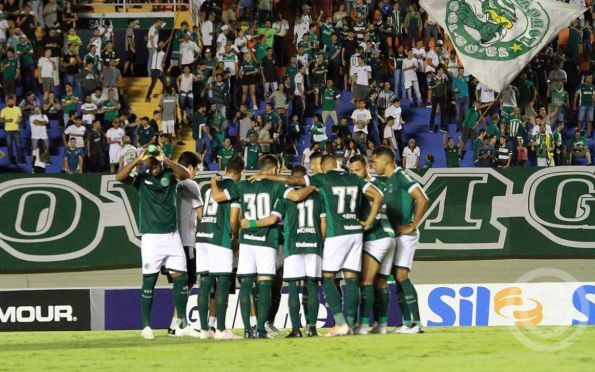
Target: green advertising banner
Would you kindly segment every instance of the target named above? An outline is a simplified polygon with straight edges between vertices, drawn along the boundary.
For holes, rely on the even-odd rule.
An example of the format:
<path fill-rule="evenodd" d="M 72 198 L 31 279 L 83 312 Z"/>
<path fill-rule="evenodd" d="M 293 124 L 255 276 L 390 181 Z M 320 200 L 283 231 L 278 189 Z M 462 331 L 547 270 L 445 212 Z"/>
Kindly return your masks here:
<path fill-rule="evenodd" d="M 508 169 L 503 171 L 477 168 L 433 169 L 412 176 L 421 183 L 431 201 L 420 227 L 420 242 L 416 255 L 417 260 L 489 259 L 517 258 L 595 258 L 595 167 L 556 167 L 547 169 Z M 137 202 L 136 189 L 117 182 L 112 175 L 70 175 L 40 176 L 0 175 L 0 273 L 20 273 L 140 267 L 140 239 L 136 222 Z M 196 177 L 199 184 L 207 184 L 214 173 L 208 172 Z"/>

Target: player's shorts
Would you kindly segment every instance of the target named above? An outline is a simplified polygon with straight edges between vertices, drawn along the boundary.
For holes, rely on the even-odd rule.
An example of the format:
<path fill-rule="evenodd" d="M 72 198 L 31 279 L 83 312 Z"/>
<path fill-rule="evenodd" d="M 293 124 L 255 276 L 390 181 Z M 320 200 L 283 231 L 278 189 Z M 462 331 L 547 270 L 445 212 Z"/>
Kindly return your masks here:
<path fill-rule="evenodd" d="M 163 133 L 168 134 L 174 134 L 175 130 L 175 120 L 163 120 L 162 123 L 162 129 Z"/>
<path fill-rule="evenodd" d="M 284 281 L 306 279 L 321 279 L 322 275 L 322 256 L 315 254 L 296 254 L 288 256 L 284 260 L 284 266 L 283 277 Z"/>
<path fill-rule="evenodd" d="M 218 246 L 206 243 L 196 243 L 196 273 L 200 275 L 208 273 L 212 275 L 223 274 L 231 274 L 233 271 L 233 253 L 232 249 Z"/>
<path fill-rule="evenodd" d="M 164 234 L 143 234 L 141 238 L 141 247 L 142 269 L 142 274 L 152 274 L 159 273 L 162 266 L 165 266 L 166 269 L 181 272 L 187 272 L 186 257 L 178 231 Z"/>
<path fill-rule="evenodd" d="M 190 289 L 196 284 L 197 280 L 197 276 L 196 272 L 192 268 L 196 267 L 196 259 L 195 248 L 190 246 L 185 246 L 183 247 L 186 258 L 187 276 L 188 289 Z M 162 266 L 162 273 L 166 275 L 168 283 L 173 283 L 173 280 L 169 271 L 168 271 Z"/>
<path fill-rule="evenodd" d="M 369 255 L 380 264 L 379 275 L 386 277 L 390 275 L 393 266 L 395 246 L 395 239 L 389 237 L 371 241 L 364 241 L 364 252 Z"/>
<path fill-rule="evenodd" d="M 240 244 L 239 251 L 239 256 L 237 274 L 238 277 L 255 275 L 265 275 L 276 276 L 277 249 L 266 247 L 257 246 L 245 244 Z"/>
<path fill-rule="evenodd" d="M 397 267 L 411 269 L 414 256 L 418 241 L 419 241 L 419 232 L 415 232 L 410 234 L 404 235 L 399 236 L 395 238 L 396 243 L 396 247 L 394 257 L 394 261 L 393 265 Z"/>
<path fill-rule="evenodd" d="M 361 270 L 361 260 L 363 245 L 363 234 L 360 233 L 326 238 L 324 246 L 322 261 L 322 268 L 323 272 L 336 273 L 340 271 L 345 270 L 359 273 Z"/>

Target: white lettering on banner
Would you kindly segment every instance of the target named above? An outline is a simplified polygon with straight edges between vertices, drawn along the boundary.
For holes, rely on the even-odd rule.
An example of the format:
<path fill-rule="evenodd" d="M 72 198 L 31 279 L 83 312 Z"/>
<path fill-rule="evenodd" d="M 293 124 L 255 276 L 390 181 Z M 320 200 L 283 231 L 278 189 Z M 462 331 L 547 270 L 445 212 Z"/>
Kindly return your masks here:
<path fill-rule="evenodd" d="M 416 285 L 422 322 L 428 326 L 525 326 L 595 324 L 595 282 L 591 283 L 531 283 L 485 284 L 429 285 Z"/>
<path fill-rule="evenodd" d="M 46 307 L 38 306 L 9 306 L 4 309 L 0 308 L 0 323 L 22 323 L 45 322 L 60 322 L 64 320 L 68 322 L 76 321 L 78 319 L 73 316 L 73 308 L 69 305 L 50 305 Z"/>

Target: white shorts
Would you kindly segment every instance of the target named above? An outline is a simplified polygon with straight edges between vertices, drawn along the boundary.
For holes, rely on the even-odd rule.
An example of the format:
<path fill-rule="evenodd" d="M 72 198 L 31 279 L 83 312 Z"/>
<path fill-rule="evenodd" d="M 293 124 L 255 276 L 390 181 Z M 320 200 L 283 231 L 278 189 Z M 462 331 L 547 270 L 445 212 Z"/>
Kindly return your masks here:
<path fill-rule="evenodd" d="M 162 120 L 162 132 L 166 134 L 175 134 L 175 120 Z"/>
<path fill-rule="evenodd" d="M 118 164 L 120 156 L 121 148 L 120 146 L 109 146 L 109 156 L 110 164 Z"/>
<path fill-rule="evenodd" d="M 555 166 L 555 164 L 554 159 L 549 160 L 549 166 L 548 164 L 548 160 L 545 158 L 537 158 L 537 165 L 538 167 L 542 167 Z"/>
<path fill-rule="evenodd" d="M 396 242 L 396 248 L 394 257 L 394 261 L 393 265 L 399 267 L 411 269 L 414 256 L 417 244 L 419 240 L 419 232 L 415 232 L 407 235 L 402 235 L 395 238 Z"/>
<path fill-rule="evenodd" d="M 154 274 L 160 272 L 161 267 L 164 266 L 170 270 L 181 272 L 187 272 L 186 262 L 186 258 L 180 237 L 178 232 L 161 234 L 143 234 L 141 238 L 141 247 L 142 269 L 142 274 Z"/>
<path fill-rule="evenodd" d="M 363 245 L 363 234 L 359 233 L 360 234 L 354 234 L 325 238 L 322 262 L 322 268 L 323 272 L 327 272 L 336 273 L 340 271 L 345 270 L 359 273 L 361 270 L 361 260 Z"/>
<path fill-rule="evenodd" d="M 285 258 L 284 265 L 283 280 L 296 280 L 308 278 L 309 279 L 320 279 L 322 276 L 322 258 L 316 254 L 295 254 Z"/>
<path fill-rule="evenodd" d="M 383 276 L 389 276 L 393 267 L 394 256 L 395 246 L 395 239 L 387 237 L 388 238 L 384 238 L 372 241 L 364 241 L 364 252 L 368 254 L 377 261 L 380 265 L 379 274 Z"/>
<path fill-rule="evenodd" d="M 239 256 L 237 272 L 238 276 L 265 275 L 276 276 L 277 249 L 266 247 L 262 247 L 244 244 L 240 244 L 239 251 Z"/>
<path fill-rule="evenodd" d="M 209 273 L 210 274 L 231 274 L 233 270 L 233 253 L 232 249 L 227 248 L 205 243 L 196 243 L 196 273 L 201 274 Z"/>

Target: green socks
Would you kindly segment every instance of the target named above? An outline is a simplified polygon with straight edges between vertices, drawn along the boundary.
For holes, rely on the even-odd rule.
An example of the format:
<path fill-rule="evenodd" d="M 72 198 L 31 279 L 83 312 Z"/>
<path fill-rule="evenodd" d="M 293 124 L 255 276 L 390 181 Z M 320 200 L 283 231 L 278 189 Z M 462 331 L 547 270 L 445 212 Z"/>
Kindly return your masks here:
<path fill-rule="evenodd" d="M 308 294 L 306 301 L 307 306 L 304 307 L 305 311 L 307 310 L 306 314 L 305 314 L 308 325 L 315 326 L 318 320 L 319 300 L 319 286 L 317 281 L 312 279 L 307 279 L 305 288 Z"/>
<path fill-rule="evenodd" d="M 302 297 L 301 302 L 304 314 L 304 318 L 305 318 L 307 324 L 305 325 L 310 325 L 309 320 L 310 319 L 309 314 L 308 302 L 309 300 L 309 289 L 307 283 L 304 283 L 304 285 L 302 288 Z"/>
<path fill-rule="evenodd" d="M 200 325 L 202 330 L 208 331 L 208 313 L 210 292 L 212 285 L 212 279 L 213 279 L 210 275 L 206 274 L 200 276 L 199 288 L 198 301 L 197 301 L 200 320 Z"/>
<path fill-rule="evenodd" d="M 419 324 L 420 322 L 419 311 L 417 297 L 417 293 L 414 286 L 408 277 L 407 279 L 399 283 L 399 289 L 402 289 L 402 298 L 399 298 L 400 306 L 403 306 L 402 309 L 406 307 L 407 311 L 403 310 L 404 324 L 408 326 L 412 326 L 412 324 Z M 401 300 L 405 304 L 401 305 Z"/>
<path fill-rule="evenodd" d="M 151 313 L 153 298 L 153 291 L 158 278 L 158 274 L 157 273 L 153 274 L 147 274 L 143 275 L 143 280 L 141 292 L 141 305 L 142 325 L 142 329 L 150 325 Z"/>
<path fill-rule="evenodd" d="M 378 314 L 377 316 L 379 325 L 387 325 L 388 321 L 388 314 L 390 299 L 389 291 L 387 287 L 382 288 L 378 288 L 375 292 L 375 296 L 378 301 Z"/>
<path fill-rule="evenodd" d="M 288 305 L 290 318 L 293 330 L 296 330 L 300 328 L 300 320 L 299 313 L 300 309 L 299 290 L 299 280 L 293 280 L 288 283 L 289 284 L 289 288 Z"/>
<path fill-rule="evenodd" d="M 403 321 L 403 325 L 410 326 L 411 324 L 411 315 L 408 307 L 405 301 L 403 290 L 401 284 L 397 282 L 397 301 L 402 314 Z"/>
<path fill-rule="evenodd" d="M 241 278 L 240 293 L 240 307 L 242 320 L 244 325 L 244 329 L 247 331 L 251 329 L 250 323 L 251 303 L 251 296 L 252 288 L 254 281 L 254 276 L 250 276 Z"/>
<path fill-rule="evenodd" d="M 271 302 L 271 294 L 272 280 L 259 280 L 257 284 L 258 288 L 258 294 L 257 317 L 257 331 L 265 331 L 265 324 L 268 318 Z"/>
<path fill-rule="evenodd" d="M 279 309 L 280 304 L 281 300 L 281 292 L 282 288 L 278 286 L 274 285 L 273 285 L 271 289 L 271 304 L 267 321 L 274 323 L 275 318 Z"/>
<path fill-rule="evenodd" d="M 369 325 L 369 319 L 370 313 L 372 309 L 374 301 L 374 290 L 373 285 L 365 285 L 361 287 L 361 297 L 360 318 L 360 322 L 359 320 L 360 325 Z"/>
<path fill-rule="evenodd" d="M 229 291 L 231 284 L 231 279 L 229 275 L 221 275 L 216 277 L 217 287 L 215 296 L 216 302 L 216 307 L 217 329 L 223 332 L 226 328 L 226 315 L 228 304 L 229 295 Z M 202 314 L 201 317 L 202 320 Z"/>
<path fill-rule="evenodd" d="M 183 272 L 180 276 L 172 277 L 173 282 L 174 302 L 180 322 L 180 328 L 184 328 L 187 326 L 187 322 L 186 309 L 188 297 L 188 291 L 187 284 L 188 280 L 187 273 Z"/>
<path fill-rule="evenodd" d="M 360 293 L 359 280 L 356 278 L 346 278 L 345 281 L 347 289 L 346 294 L 347 297 L 345 301 L 346 303 L 346 318 L 348 325 L 353 327 L 355 322 L 360 301 Z"/>
<path fill-rule="evenodd" d="M 335 322 L 335 324 L 340 325 L 345 323 L 345 319 L 342 312 L 341 296 L 335 285 L 335 282 L 333 278 L 323 278 L 323 289 L 326 301 L 333 315 Z"/>

